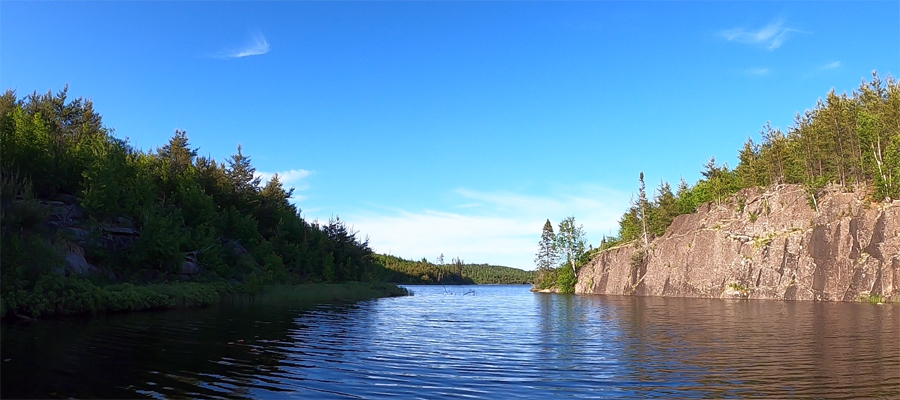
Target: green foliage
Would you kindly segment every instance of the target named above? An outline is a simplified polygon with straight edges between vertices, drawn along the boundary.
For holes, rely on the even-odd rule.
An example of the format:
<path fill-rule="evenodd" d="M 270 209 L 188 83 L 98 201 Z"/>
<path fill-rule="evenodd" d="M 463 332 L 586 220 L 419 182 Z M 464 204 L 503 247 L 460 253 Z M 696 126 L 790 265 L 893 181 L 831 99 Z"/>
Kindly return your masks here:
<path fill-rule="evenodd" d="M 750 288 L 747 287 L 742 284 L 737 282 L 733 282 L 728 285 L 728 287 L 737 292 L 740 293 L 741 296 L 745 297 L 749 296 L 750 292 Z"/>
<path fill-rule="evenodd" d="M 558 257 L 558 252 L 556 240 L 556 236 L 554 232 L 552 224 L 548 218 L 543 226 L 541 238 L 539 245 L 539 249 L 536 255 L 535 262 L 538 271 L 547 271 L 553 268 L 556 264 Z"/>
<path fill-rule="evenodd" d="M 558 286 L 557 269 L 553 268 L 548 270 L 538 271 L 534 284 L 534 288 L 539 290 L 550 289 Z"/>
<path fill-rule="evenodd" d="M 322 226 L 304 221 L 295 205 L 289 204 L 293 189 L 285 189 L 277 176 L 262 186 L 249 157 L 243 154 L 241 146 L 226 164 L 198 156 L 185 131 L 177 131 L 169 141 L 154 152 L 141 152 L 111 134 L 88 100 L 67 98 L 67 89 L 56 93 L 34 94 L 19 100 L 12 90 L 0 96 L 0 192 L 2 223 L 3 280 L 0 284 L 3 309 L 9 311 L 37 315 L 50 315 L 57 309 L 76 310 L 110 309 L 117 306 L 101 305 L 87 283 L 63 277 L 62 246 L 69 246 L 50 222 L 47 200 L 74 197 L 87 214 L 71 228 L 89 233 L 90 240 L 80 239 L 76 250 L 105 273 L 93 281 L 114 283 L 128 280 L 138 283 L 178 281 L 184 261 L 197 262 L 203 271 L 192 278 L 209 282 L 236 280 L 245 284 L 248 291 L 256 291 L 272 282 L 344 282 L 373 279 L 381 276 L 381 267 L 374 262 L 367 240 L 361 240 L 337 218 Z M 151 292 L 139 287 L 120 290 L 113 288 L 110 297 L 135 309 L 165 305 L 173 293 Z M 197 303 L 198 297 L 183 297 L 184 303 Z M 77 295 L 84 296 L 84 303 L 76 302 Z"/>
<path fill-rule="evenodd" d="M 575 270 L 579 267 L 587 248 L 586 236 L 582 225 L 576 225 L 574 217 L 571 216 L 564 219 L 558 225 L 558 232 L 556 236 L 556 247 L 561 255 L 561 266 L 565 266 L 573 270 L 573 276 Z"/>
<path fill-rule="evenodd" d="M 36 318 L 57 315 L 66 315 L 107 311 L 127 311 L 198 306 L 212 304 L 218 301 L 222 295 L 235 292 L 239 287 L 222 283 L 218 284 L 183 283 L 137 286 L 127 283 L 101 287 L 84 278 L 49 274 L 43 275 L 30 291 L 4 292 L 3 299 L 4 305 L 20 314 Z"/>
<path fill-rule="evenodd" d="M 480 264 L 467 264 L 455 257 L 450 264 L 438 264 L 429 262 L 425 259 L 418 261 L 406 260 L 398 257 L 385 255 L 375 255 L 375 261 L 382 269 L 380 273 L 383 280 L 396 283 L 453 285 L 460 284 L 523 284 L 535 282 L 536 271 L 526 271 L 509 267 Z"/>
<path fill-rule="evenodd" d="M 663 235 L 676 216 L 679 215 L 677 202 L 669 184 L 666 182 L 661 182 L 658 188 L 648 215 L 648 227 L 649 233 L 655 236 L 659 236 Z"/>
<path fill-rule="evenodd" d="M 574 271 L 568 266 L 562 266 L 556 270 L 557 282 L 557 286 L 559 293 L 563 293 L 567 294 L 574 293 L 575 289 L 575 285 L 577 281 Z"/>
<path fill-rule="evenodd" d="M 574 287 L 577 280 L 576 274 L 578 269 L 590 260 L 593 249 L 587 249 L 586 236 L 581 225 L 576 225 L 574 217 L 570 216 L 562 220 L 558 226 L 558 232 L 555 236 L 549 219 L 544 225 L 536 261 L 539 267 L 533 284 L 534 288 L 539 290 L 555 288 L 562 293 L 574 293 Z M 553 262 L 559 260 L 558 268 L 553 268 Z"/>
<path fill-rule="evenodd" d="M 893 77 L 883 81 L 874 73 L 871 81 L 862 83 L 852 95 L 831 93 L 817 103 L 815 109 L 796 116 L 794 125 L 785 133 L 767 123 L 762 130 L 760 144 L 748 138 L 738 156 L 740 162 L 733 171 L 726 164 L 718 165 L 713 157 L 703 167 L 702 178 L 692 186 L 682 179 L 674 196 L 666 183 L 661 184 L 652 201 L 646 201 L 642 178 L 638 198 L 620 219 L 618 237 L 606 239 L 599 248 L 605 249 L 641 238 L 646 222 L 648 235 L 661 236 L 677 215 L 696 212 L 701 205 L 712 202 L 719 205 L 740 189 L 784 183 L 805 185 L 812 208 L 818 208 L 818 194 L 827 184 L 836 184 L 852 191 L 857 183 L 866 184 L 871 192 L 871 198 L 877 202 L 900 198 L 900 85 Z M 751 222 L 755 222 L 760 215 L 752 212 L 749 216 Z M 744 200 L 739 199 L 739 209 L 743 212 Z M 765 203 L 763 213 L 768 215 L 769 209 Z"/>

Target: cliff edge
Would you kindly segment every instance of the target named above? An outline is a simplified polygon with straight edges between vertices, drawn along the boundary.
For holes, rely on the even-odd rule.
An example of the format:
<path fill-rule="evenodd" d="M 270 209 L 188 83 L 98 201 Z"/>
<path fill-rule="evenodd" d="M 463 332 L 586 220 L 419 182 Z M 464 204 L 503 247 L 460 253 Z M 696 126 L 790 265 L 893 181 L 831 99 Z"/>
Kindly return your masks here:
<path fill-rule="evenodd" d="M 579 271 L 575 293 L 714 298 L 736 298 L 825 301 L 858 301 L 861 297 L 879 295 L 888 300 L 900 300 L 900 201 L 873 203 L 867 200 L 862 189 L 853 194 L 832 189 L 818 198 L 818 210 L 809 204 L 809 197 L 800 185 L 780 185 L 764 190 L 756 188 L 744 189 L 720 204 L 706 203 L 696 213 L 677 216 L 664 235 L 651 241 L 647 253 L 641 252 L 642 243 L 632 242 L 600 252 Z"/>

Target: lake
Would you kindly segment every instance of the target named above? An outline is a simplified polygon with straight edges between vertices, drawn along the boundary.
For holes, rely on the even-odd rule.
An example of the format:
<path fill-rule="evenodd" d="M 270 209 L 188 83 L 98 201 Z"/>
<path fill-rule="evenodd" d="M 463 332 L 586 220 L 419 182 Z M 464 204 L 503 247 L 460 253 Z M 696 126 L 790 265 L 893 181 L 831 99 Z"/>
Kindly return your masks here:
<path fill-rule="evenodd" d="M 893 305 L 535 294 L 526 285 L 493 286 L 409 286 L 415 295 L 340 305 L 223 305 L 209 308 L 3 324 L 0 397 L 117 398 L 414 398 L 431 399 L 450 398 L 501 399 L 561 397 L 578 398 L 900 398 L 900 305 Z"/>

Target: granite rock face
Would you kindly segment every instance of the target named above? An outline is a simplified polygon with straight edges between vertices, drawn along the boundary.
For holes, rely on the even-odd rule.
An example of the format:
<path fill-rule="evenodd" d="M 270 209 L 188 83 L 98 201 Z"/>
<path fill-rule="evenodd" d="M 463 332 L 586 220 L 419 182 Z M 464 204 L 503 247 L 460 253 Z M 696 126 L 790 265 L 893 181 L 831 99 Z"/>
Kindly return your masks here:
<path fill-rule="evenodd" d="M 900 201 L 873 203 L 866 200 L 862 189 L 853 194 L 830 189 L 812 206 L 803 187 L 794 185 L 780 185 L 766 190 L 746 189 L 719 204 L 707 202 L 697 213 L 678 216 L 664 235 L 651 241 L 648 251 L 641 251 L 642 244 L 632 243 L 612 248 L 600 253 L 579 272 L 576 293 L 716 298 L 736 298 L 827 301 L 857 301 L 865 295 L 880 295 L 891 300 L 900 299 Z"/>

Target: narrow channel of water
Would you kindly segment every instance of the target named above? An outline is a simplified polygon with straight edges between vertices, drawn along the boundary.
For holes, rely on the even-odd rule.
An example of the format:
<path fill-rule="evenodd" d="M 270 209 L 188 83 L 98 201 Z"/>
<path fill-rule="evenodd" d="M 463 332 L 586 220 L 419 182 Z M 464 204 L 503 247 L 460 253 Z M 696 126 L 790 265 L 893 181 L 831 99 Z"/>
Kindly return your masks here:
<path fill-rule="evenodd" d="M 593 398 L 900 398 L 900 305 L 722 300 L 532 294 L 526 286 L 412 286 L 416 296 L 375 300 L 349 305 L 220 306 L 211 308 L 13 324 L 4 323 L 0 332 L 0 396 L 4 398 L 342 398 L 535 398 L 558 397 Z"/>

